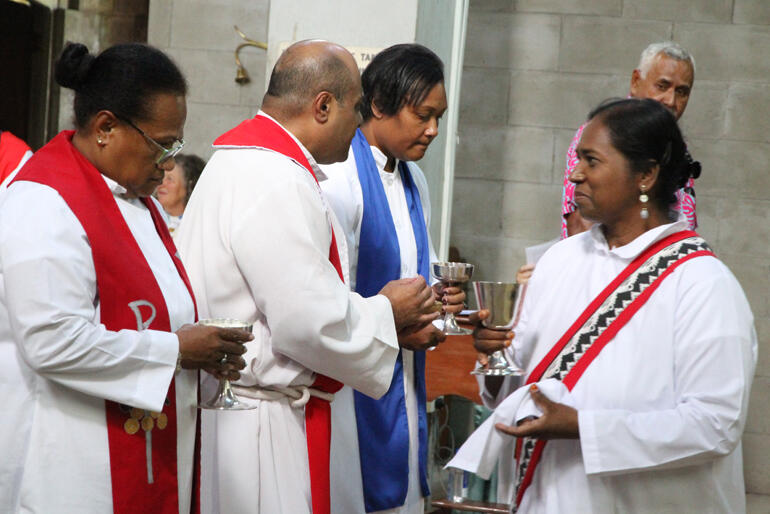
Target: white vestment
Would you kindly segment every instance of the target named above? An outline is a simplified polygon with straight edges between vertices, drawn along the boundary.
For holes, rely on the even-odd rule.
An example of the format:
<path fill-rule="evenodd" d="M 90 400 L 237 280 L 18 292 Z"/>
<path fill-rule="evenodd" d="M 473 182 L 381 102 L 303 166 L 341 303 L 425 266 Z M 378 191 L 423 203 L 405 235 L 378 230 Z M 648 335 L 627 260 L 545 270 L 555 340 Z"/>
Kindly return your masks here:
<path fill-rule="evenodd" d="M 365 511 L 353 393 L 351 387 L 345 387 L 337 396 L 332 405 L 333 420 L 332 443 L 332 512 L 342 514 L 357 514 Z M 321 167 L 328 178 L 320 183 L 327 199 L 343 229 L 349 253 L 351 288 L 355 288 L 359 243 L 363 210 L 363 198 L 354 155 L 351 147 L 348 158 L 345 162 Z M 383 171 L 388 158 L 376 147 L 372 146 L 371 150 L 384 187 L 398 239 L 401 261 L 401 279 L 418 276 L 417 261 L 417 248 L 403 185 L 397 162 L 394 173 Z M 422 513 L 424 509 L 419 476 L 418 453 L 418 415 L 412 350 L 402 350 L 404 391 L 409 431 L 409 478 L 407 496 L 403 506 L 380 513 Z M 430 225 L 430 204 L 426 179 L 416 163 L 408 163 L 412 177 L 419 191 L 426 227 Z M 431 263 L 437 261 L 429 238 Z"/>
<path fill-rule="evenodd" d="M 389 389 L 398 348 L 391 304 L 382 294 L 366 300 L 349 291 L 328 259 L 333 222 L 344 272 L 348 266 L 344 235 L 313 177 L 301 166 L 281 154 L 261 149 L 220 149 L 210 159 L 187 206 L 176 240 L 195 292 L 201 317 L 227 317 L 254 321 L 254 341 L 247 343 L 246 366 L 238 385 L 255 391 L 276 386 L 311 386 L 317 371 L 377 398 Z M 255 411 L 203 412 L 203 513 L 227 513 L 300 514 L 310 512 L 311 501 L 303 408 L 291 408 L 289 399 L 265 400 L 249 398 L 247 389 L 240 399 L 259 405 Z M 324 176 L 308 151 L 297 141 L 320 179 Z"/>
<path fill-rule="evenodd" d="M 197 409 L 197 371 L 175 371 L 179 345 L 176 334 L 153 330 L 112 332 L 101 325 L 94 264 L 86 233 L 61 196 L 51 187 L 31 182 L 17 182 L 0 195 L 0 396 L 2 403 L 0 435 L 0 512 L 73 513 L 111 513 L 113 507 L 105 399 L 152 411 L 161 411 L 172 377 L 176 377 L 177 463 L 179 483 L 180 513 L 190 513 L 193 458 Z M 153 224 L 149 210 L 138 200 L 123 199 L 124 188 L 105 177 L 121 212 L 157 280 L 167 306 L 172 332 L 195 319 L 192 299 Z"/>
<path fill-rule="evenodd" d="M 737 280 L 720 260 L 708 256 L 691 259 L 677 268 L 592 362 L 572 390 L 570 399 L 578 410 L 580 440 L 549 440 L 520 506 L 520 513 L 745 513 L 741 441 L 758 349 L 751 310 Z M 651 243 L 687 226 L 679 222 L 652 229 L 625 246 L 609 249 L 599 226 L 555 244 L 540 260 L 529 283 L 513 346 L 515 359 L 529 374 L 599 292 Z M 503 454 L 498 467 L 507 487 L 498 491 L 498 501 L 513 503 L 514 466 L 512 444 Z M 485 390 L 481 396 L 489 406 L 498 403 L 519 383 L 510 379 L 494 399 Z"/>

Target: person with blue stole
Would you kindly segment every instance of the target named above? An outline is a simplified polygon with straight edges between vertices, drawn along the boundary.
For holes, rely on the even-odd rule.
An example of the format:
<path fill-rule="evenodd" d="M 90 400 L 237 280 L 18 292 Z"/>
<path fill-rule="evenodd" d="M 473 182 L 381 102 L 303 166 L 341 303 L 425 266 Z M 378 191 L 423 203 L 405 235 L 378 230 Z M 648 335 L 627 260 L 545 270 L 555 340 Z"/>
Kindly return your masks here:
<path fill-rule="evenodd" d="M 373 296 L 389 280 L 420 276 L 430 281 L 430 263 L 437 260 L 428 232 L 430 203 L 425 177 L 414 161 L 421 159 L 438 132 L 439 121 L 447 108 L 442 62 L 432 51 L 418 44 L 400 44 L 388 48 L 377 54 L 362 74 L 362 125 L 356 132 L 346 162 L 321 167 L 327 178 L 320 183 L 326 198 L 344 230 L 349 253 L 351 287 L 364 297 Z M 411 326 L 398 333 L 400 348 L 390 389 L 381 399 L 375 400 L 347 387 L 338 392 L 332 405 L 331 484 L 332 511 L 341 514 L 356 514 L 364 512 L 422 514 L 424 510 L 424 497 L 429 495 L 427 472 L 427 428 L 425 382 L 425 350 L 444 340 L 445 336 L 435 325 Z M 437 283 L 433 288 L 436 300 L 442 302 L 444 311 L 460 312 L 466 295 L 459 287 L 445 288 Z"/>

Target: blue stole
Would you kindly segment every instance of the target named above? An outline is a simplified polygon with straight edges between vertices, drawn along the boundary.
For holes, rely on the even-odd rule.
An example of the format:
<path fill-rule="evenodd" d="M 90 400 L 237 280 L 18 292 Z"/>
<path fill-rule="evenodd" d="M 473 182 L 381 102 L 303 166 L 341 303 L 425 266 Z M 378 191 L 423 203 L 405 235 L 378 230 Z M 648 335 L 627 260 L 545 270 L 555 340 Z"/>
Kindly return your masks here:
<path fill-rule="evenodd" d="M 408 490 L 409 448 L 408 425 L 404 391 L 402 354 L 399 350 L 390 387 L 382 398 L 375 400 L 356 391 L 354 397 L 365 508 L 369 512 L 394 508 L 404 504 Z M 400 248 L 391 212 L 381 179 L 368 142 L 359 128 L 352 143 L 363 199 L 363 210 L 359 244 L 356 291 L 364 297 L 375 296 L 388 281 L 401 278 Z M 419 273 L 429 282 L 429 241 L 419 193 L 405 162 L 398 162 L 417 248 Z M 430 494 L 427 478 L 427 430 L 425 376 L 425 351 L 414 351 L 414 371 L 418 410 L 419 465 L 420 482 L 423 497 Z"/>

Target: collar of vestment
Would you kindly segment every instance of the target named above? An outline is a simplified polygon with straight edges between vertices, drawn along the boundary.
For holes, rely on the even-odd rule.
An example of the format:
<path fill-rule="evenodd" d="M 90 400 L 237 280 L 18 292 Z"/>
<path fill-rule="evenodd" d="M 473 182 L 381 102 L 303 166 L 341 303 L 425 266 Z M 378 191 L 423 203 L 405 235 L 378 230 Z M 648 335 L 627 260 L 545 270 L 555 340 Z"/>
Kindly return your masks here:
<path fill-rule="evenodd" d="M 400 178 L 399 170 L 401 165 L 401 160 L 395 159 L 393 171 L 386 171 L 385 168 L 387 164 L 388 158 L 378 147 L 374 145 L 370 146 L 371 154 L 377 169 L 383 180 L 387 180 L 391 183 L 398 178 Z M 407 166 L 405 162 L 403 166 Z"/>
<path fill-rule="evenodd" d="M 258 117 L 266 118 L 276 124 L 282 131 L 286 133 L 299 148 L 310 167 L 311 172 L 319 182 L 327 179 L 325 174 L 318 165 L 315 159 L 303 144 L 296 136 L 273 117 L 259 109 L 257 117 L 247 120 L 233 130 L 227 132 L 215 140 L 212 146 L 217 149 L 222 148 L 257 148 L 269 150 L 271 149 L 255 144 L 254 140 L 248 137 L 248 123 Z M 304 163 L 297 163 L 303 166 L 304 168 Z"/>
<path fill-rule="evenodd" d="M 649 230 L 638 236 L 632 241 L 620 247 L 610 248 L 602 230 L 602 225 L 596 224 L 589 229 L 589 235 L 591 242 L 596 250 L 609 253 L 619 258 L 629 260 L 635 258 L 653 243 L 674 233 L 687 229 L 687 223 L 680 220 L 675 222 L 658 226 Z"/>
<path fill-rule="evenodd" d="M 127 189 L 114 180 L 110 178 L 103 174 L 102 176 L 109 189 L 114 195 L 119 196 L 125 195 L 127 193 Z"/>
<path fill-rule="evenodd" d="M 111 331 L 148 329 L 170 331 L 168 310 L 161 290 L 146 259 L 118 207 L 113 192 L 122 187 L 111 183 L 72 144 L 73 131 L 63 131 L 32 156 L 14 180 L 40 183 L 56 190 L 76 217 L 86 234 L 91 250 L 95 272 L 101 324 Z M 175 383 L 172 378 L 162 412 L 152 413 L 110 401 L 105 402 L 114 513 L 143 512 L 178 513 Z M 141 201 L 147 207 L 156 230 L 194 302 L 190 284 L 164 221 L 151 199 L 142 197 Z"/>

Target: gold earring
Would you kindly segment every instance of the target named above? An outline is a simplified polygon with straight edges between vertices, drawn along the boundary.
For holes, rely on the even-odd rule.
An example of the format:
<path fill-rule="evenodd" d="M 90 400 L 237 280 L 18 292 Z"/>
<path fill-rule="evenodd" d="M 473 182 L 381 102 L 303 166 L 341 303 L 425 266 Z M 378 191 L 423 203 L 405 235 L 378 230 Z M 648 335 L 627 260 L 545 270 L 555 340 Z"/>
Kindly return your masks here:
<path fill-rule="evenodd" d="M 649 212 L 647 208 L 647 202 L 649 201 L 649 197 L 645 192 L 646 186 L 640 185 L 641 193 L 638 200 L 642 203 L 642 208 L 640 212 L 640 217 L 645 220 L 649 218 Z"/>

